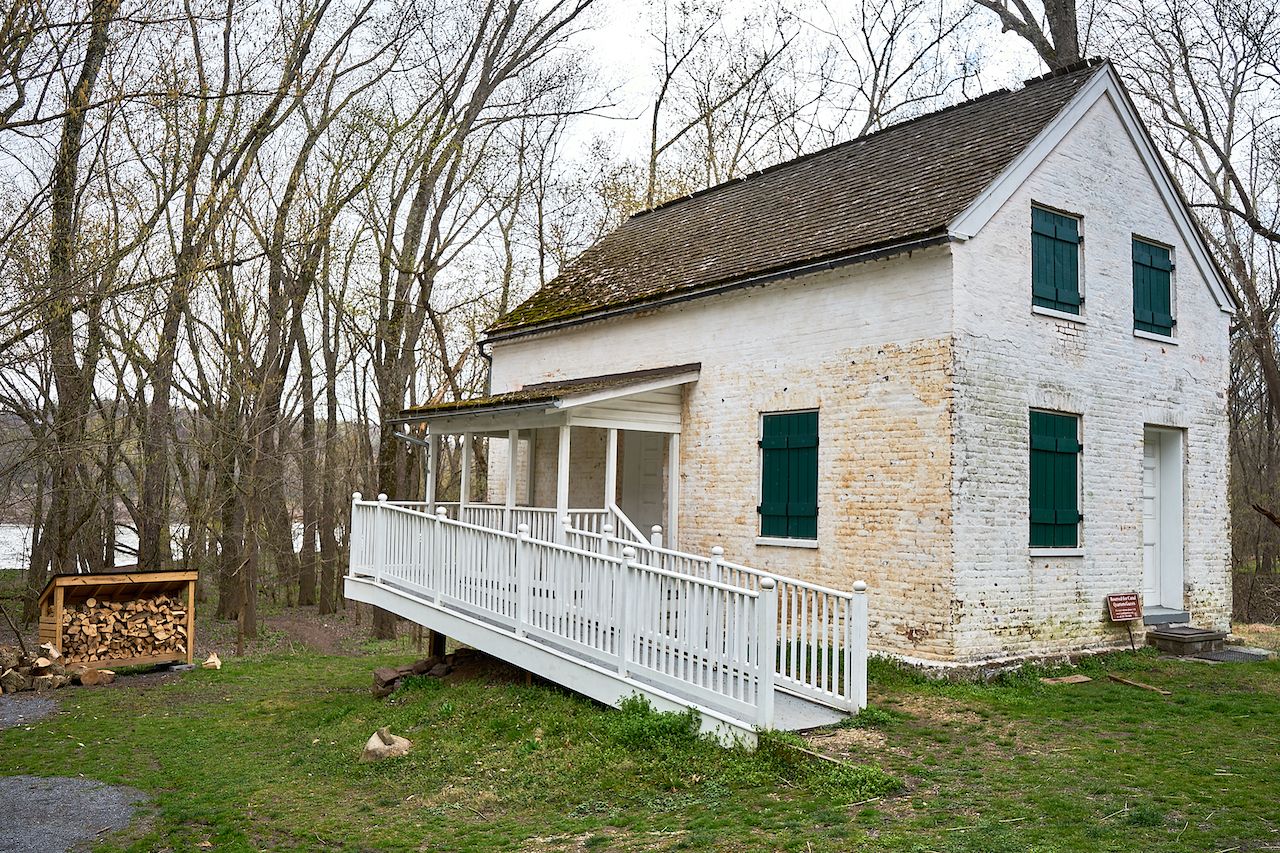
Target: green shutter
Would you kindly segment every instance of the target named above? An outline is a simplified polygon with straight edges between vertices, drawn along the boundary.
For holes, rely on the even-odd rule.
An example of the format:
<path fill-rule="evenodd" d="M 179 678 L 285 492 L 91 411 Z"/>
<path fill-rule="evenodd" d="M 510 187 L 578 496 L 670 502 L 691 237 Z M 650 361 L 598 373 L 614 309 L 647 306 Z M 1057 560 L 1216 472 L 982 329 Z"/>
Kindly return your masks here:
<path fill-rule="evenodd" d="M 1032 206 L 1032 276 L 1033 304 L 1078 315 L 1081 302 L 1079 287 L 1079 223 L 1076 219 Z"/>
<path fill-rule="evenodd" d="M 1030 415 L 1030 546 L 1035 547 L 1077 547 L 1080 516 L 1078 504 L 1078 480 L 1080 444 L 1078 440 L 1078 418 L 1074 416 L 1032 411 Z"/>
<path fill-rule="evenodd" d="M 761 535 L 770 537 L 812 539 L 817 535 L 818 412 L 800 412 L 763 415 L 762 452 L 762 500 L 758 510 L 761 517 Z"/>
<path fill-rule="evenodd" d="M 1172 315 L 1171 274 L 1172 267 L 1170 253 L 1167 248 L 1144 242 L 1135 238 L 1133 242 L 1133 295 L 1134 329 L 1171 336 L 1174 323 Z"/>

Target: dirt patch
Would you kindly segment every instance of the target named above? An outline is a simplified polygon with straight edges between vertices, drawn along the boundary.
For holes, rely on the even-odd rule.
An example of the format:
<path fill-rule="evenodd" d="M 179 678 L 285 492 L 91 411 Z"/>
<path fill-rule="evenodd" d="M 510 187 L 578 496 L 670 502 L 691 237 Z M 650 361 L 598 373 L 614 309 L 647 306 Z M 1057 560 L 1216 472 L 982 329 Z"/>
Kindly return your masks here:
<path fill-rule="evenodd" d="M 813 749 L 826 755 L 846 760 L 853 756 L 860 755 L 869 751 L 882 752 L 886 747 L 887 739 L 883 732 L 872 729 L 839 728 L 823 731 L 810 733 L 804 736 Z"/>
<path fill-rule="evenodd" d="M 99 840 L 107 834 L 125 829 L 131 822 L 137 804 L 146 798 L 141 792 L 124 786 L 114 786 L 87 779 L 70 777 L 37 777 L 21 775 L 0 778 L 0 801 L 6 802 L 6 822 L 4 832 L 0 834 L 0 853 L 30 853 L 37 850 L 58 853 Z"/>
<path fill-rule="evenodd" d="M 350 645 L 356 636 L 353 620 L 342 618 L 336 615 L 319 616 L 311 608 L 290 608 L 280 615 L 266 618 L 265 623 L 270 630 L 284 634 L 284 643 L 295 644 L 325 655 L 353 655 Z"/>
<path fill-rule="evenodd" d="M 570 851 L 607 850 L 645 851 L 671 849 L 687 832 L 683 830 L 665 831 L 653 831 L 637 834 L 627 834 L 620 830 L 605 828 L 597 832 L 563 836 L 533 837 L 525 840 L 519 849 L 528 853 L 535 851 L 539 853 L 570 853 Z"/>
<path fill-rule="evenodd" d="M 986 722 L 983 717 L 972 710 L 940 696 L 933 695 L 900 694 L 893 697 L 891 701 L 895 709 L 906 713 L 913 717 L 923 721 L 947 725 L 959 724 L 972 725 L 981 725 Z"/>

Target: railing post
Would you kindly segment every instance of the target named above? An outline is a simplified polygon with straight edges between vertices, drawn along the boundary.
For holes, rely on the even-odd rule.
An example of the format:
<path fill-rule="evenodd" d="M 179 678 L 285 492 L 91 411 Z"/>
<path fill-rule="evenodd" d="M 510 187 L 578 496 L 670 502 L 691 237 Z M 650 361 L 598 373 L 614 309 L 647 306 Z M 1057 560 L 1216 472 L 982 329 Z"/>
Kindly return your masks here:
<path fill-rule="evenodd" d="M 853 586 L 853 596 L 851 604 L 851 622 L 848 633 L 849 637 L 846 653 L 852 660 L 846 660 L 845 667 L 849 683 L 846 698 L 850 700 L 851 710 L 855 713 L 866 707 L 867 703 L 868 608 L 866 581 L 856 581 Z"/>
<path fill-rule="evenodd" d="M 723 571 L 723 561 L 724 549 L 720 546 L 713 546 L 711 550 L 711 568 L 712 576 L 707 579 L 720 583 L 727 583 L 721 576 Z"/>
<path fill-rule="evenodd" d="M 661 525 L 654 524 L 651 529 L 650 542 L 655 547 L 662 548 L 662 534 L 663 530 Z"/>
<path fill-rule="evenodd" d="M 613 537 L 614 528 L 611 523 L 605 522 L 601 528 L 600 551 L 607 556 L 615 556 L 614 538 Z"/>
<path fill-rule="evenodd" d="M 758 649 L 757 672 L 757 724 L 762 729 L 772 729 L 774 722 L 775 679 L 777 654 L 777 605 L 776 582 L 772 577 L 763 577 L 760 582 L 757 604 L 758 627 L 757 632 Z"/>
<path fill-rule="evenodd" d="M 386 532 L 386 517 L 385 513 L 388 496 L 381 492 L 378 496 L 378 504 L 375 519 L 375 559 L 374 574 L 375 582 L 381 583 L 385 564 L 386 550 L 388 546 Z"/>
<path fill-rule="evenodd" d="M 615 595 L 615 621 L 618 632 L 618 659 L 617 666 L 619 675 L 625 678 L 628 674 L 629 653 L 632 647 L 634 630 L 632 614 L 628 604 L 636 600 L 639 591 L 635 589 L 635 575 L 632 564 L 637 554 L 635 549 L 629 546 L 622 549 L 619 582 Z"/>
<path fill-rule="evenodd" d="M 520 523 L 517 528 L 516 554 L 517 596 L 517 614 L 516 635 L 523 638 L 530 622 L 531 610 L 531 570 L 528 543 L 530 529 L 528 524 Z"/>
<path fill-rule="evenodd" d="M 565 515 L 559 519 L 559 531 L 560 535 L 558 540 L 561 544 L 576 546 L 577 543 L 571 543 L 569 540 L 569 533 L 572 528 L 572 520 L 570 516 Z"/>
<path fill-rule="evenodd" d="M 448 518 L 448 511 L 446 507 L 436 507 L 436 520 L 433 541 L 433 587 L 435 604 L 440 605 L 445 578 L 444 556 L 445 549 L 443 521 Z"/>
<path fill-rule="evenodd" d="M 350 522 L 348 530 L 349 574 L 355 575 L 357 567 L 357 552 L 362 556 L 367 556 L 368 538 L 368 533 L 366 521 L 362 515 L 357 533 L 357 508 L 363 497 L 359 490 L 352 493 Z M 368 570 L 368 565 L 360 565 L 360 569 Z"/>

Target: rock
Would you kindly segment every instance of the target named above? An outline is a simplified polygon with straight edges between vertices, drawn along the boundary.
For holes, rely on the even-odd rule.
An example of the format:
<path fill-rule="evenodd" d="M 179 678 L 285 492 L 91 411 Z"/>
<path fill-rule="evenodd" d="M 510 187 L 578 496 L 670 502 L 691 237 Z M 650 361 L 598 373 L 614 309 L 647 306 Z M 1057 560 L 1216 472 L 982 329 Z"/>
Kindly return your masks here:
<path fill-rule="evenodd" d="M 411 749 L 412 743 L 407 739 L 390 733 L 388 727 L 384 726 L 374 733 L 367 742 L 360 759 L 360 763 L 364 763 L 402 756 Z"/>
<path fill-rule="evenodd" d="M 395 691 L 395 684 L 381 685 L 374 683 L 371 687 L 371 693 L 373 697 L 379 699 L 388 697 Z"/>
<path fill-rule="evenodd" d="M 452 667 L 448 663 L 441 662 L 433 667 L 426 673 L 429 677 L 440 678 L 446 676 L 452 671 Z"/>
<path fill-rule="evenodd" d="M 402 677 L 401 673 L 396 669 L 387 667 L 383 667 L 373 670 L 373 679 L 376 686 L 383 687 L 392 685 Z"/>
<path fill-rule="evenodd" d="M 435 666 L 440 662 L 440 658 L 434 656 L 415 662 L 411 668 L 414 675 L 425 675 Z"/>

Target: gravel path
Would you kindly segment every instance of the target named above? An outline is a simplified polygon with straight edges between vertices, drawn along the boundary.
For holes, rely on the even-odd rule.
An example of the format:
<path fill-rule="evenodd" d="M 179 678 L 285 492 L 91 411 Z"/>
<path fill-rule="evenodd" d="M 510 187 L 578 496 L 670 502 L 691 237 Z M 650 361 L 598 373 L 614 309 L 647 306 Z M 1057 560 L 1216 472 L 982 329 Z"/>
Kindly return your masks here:
<path fill-rule="evenodd" d="M 0 778 L 0 802 L 5 803 L 5 827 L 0 833 L 0 853 L 62 853 L 84 842 L 95 840 L 105 833 L 124 829 L 131 822 L 135 804 L 145 796 L 135 789 L 80 778 L 13 776 Z"/>
<path fill-rule="evenodd" d="M 52 699 L 23 693 L 0 696 L 0 729 L 26 725 L 50 714 L 58 708 L 57 703 Z"/>

